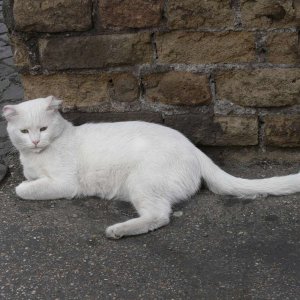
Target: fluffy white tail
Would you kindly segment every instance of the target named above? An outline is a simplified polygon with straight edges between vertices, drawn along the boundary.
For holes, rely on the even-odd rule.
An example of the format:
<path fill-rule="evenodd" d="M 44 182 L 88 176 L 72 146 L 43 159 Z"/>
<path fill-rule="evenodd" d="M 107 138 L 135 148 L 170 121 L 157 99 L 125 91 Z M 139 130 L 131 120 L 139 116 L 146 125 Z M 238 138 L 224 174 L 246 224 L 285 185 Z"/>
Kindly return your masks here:
<path fill-rule="evenodd" d="M 202 177 L 203 177 L 209 189 L 216 194 L 225 195 L 233 195 L 242 198 L 254 198 L 260 195 L 285 195 L 300 192 L 300 173 L 286 176 L 275 177 L 263 179 L 246 179 L 235 177 L 225 172 L 221 169 L 210 159 L 203 153 L 201 151 L 199 156 L 200 160 Z"/>

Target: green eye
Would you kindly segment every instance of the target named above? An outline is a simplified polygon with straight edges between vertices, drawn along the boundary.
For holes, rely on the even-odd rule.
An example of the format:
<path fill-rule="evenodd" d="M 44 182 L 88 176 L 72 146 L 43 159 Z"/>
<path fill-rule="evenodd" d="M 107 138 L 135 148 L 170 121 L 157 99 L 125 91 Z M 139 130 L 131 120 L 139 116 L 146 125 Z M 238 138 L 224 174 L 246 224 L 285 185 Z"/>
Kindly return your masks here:
<path fill-rule="evenodd" d="M 29 133 L 30 132 L 26 129 L 22 129 L 24 130 L 20 130 L 21 132 L 25 134 L 25 133 Z"/>
<path fill-rule="evenodd" d="M 44 127 L 40 128 L 40 131 L 43 131 L 47 130 L 47 127 Z"/>

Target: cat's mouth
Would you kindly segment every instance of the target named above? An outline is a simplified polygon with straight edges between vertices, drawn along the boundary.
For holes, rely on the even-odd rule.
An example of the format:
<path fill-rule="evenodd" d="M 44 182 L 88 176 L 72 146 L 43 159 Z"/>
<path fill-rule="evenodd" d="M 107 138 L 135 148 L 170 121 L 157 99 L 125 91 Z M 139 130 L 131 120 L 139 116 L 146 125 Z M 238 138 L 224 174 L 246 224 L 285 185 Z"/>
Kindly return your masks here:
<path fill-rule="evenodd" d="M 45 149 L 47 147 L 34 146 L 36 147 L 32 147 L 31 150 L 35 153 L 39 153 Z"/>
<path fill-rule="evenodd" d="M 32 151 L 36 153 L 38 153 L 42 151 L 43 149 L 44 148 L 34 147 L 36 148 L 32 148 Z"/>

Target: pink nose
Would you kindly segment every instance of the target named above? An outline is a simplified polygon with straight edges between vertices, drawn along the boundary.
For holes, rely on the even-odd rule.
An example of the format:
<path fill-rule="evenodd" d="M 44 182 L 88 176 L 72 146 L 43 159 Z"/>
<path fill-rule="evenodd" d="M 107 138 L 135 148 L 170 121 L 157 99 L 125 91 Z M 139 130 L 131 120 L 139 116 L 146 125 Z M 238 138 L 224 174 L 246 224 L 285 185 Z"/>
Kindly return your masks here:
<path fill-rule="evenodd" d="M 34 140 L 31 142 L 35 145 L 37 145 L 39 142 L 39 140 Z"/>

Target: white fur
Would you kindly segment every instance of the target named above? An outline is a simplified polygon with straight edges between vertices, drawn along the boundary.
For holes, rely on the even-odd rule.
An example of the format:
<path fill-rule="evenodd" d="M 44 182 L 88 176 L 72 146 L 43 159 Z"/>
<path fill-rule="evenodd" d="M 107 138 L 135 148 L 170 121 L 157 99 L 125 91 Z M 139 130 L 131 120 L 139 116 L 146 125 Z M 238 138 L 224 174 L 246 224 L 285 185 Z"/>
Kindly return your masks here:
<path fill-rule="evenodd" d="M 8 131 L 11 141 L 20 152 L 20 158 L 24 168 L 24 174 L 27 180 L 17 186 L 16 192 L 19 197 L 26 199 L 42 200 L 94 195 L 108 199 L 119 199 L 131 202 L 139 213 L 139 217 L 108 227 L 105 234 L 111 238 L 119 238 L 123 236 L 141 234 L 168 224 L 172 204 L 191 197 L 200 187 L 201 179 L 205 180 L 209 188 L 215 193 L 233 195 L 240 197 L 254 197 L 261 194 L 279 195 L 300 192 L 300 174 L 257 180 L 250 180 L 233 177 L 223 171 L 179 132 L 163 126 L 144 122 L 130 122 L 87 124 L 76 127 L 61 117 L 57 110 L 59 103 L 53 96 L 29 101 L 17 105 L 4 108 L 4 114 L 8 121 Z M 37 146 L 33 145 L 33 140 L 40 140 Z M 29 133 L 21 133 L 22 129 L 28 129 Z M 44 131 L 40 131 L 40 127 L 49 127 Z"/>

